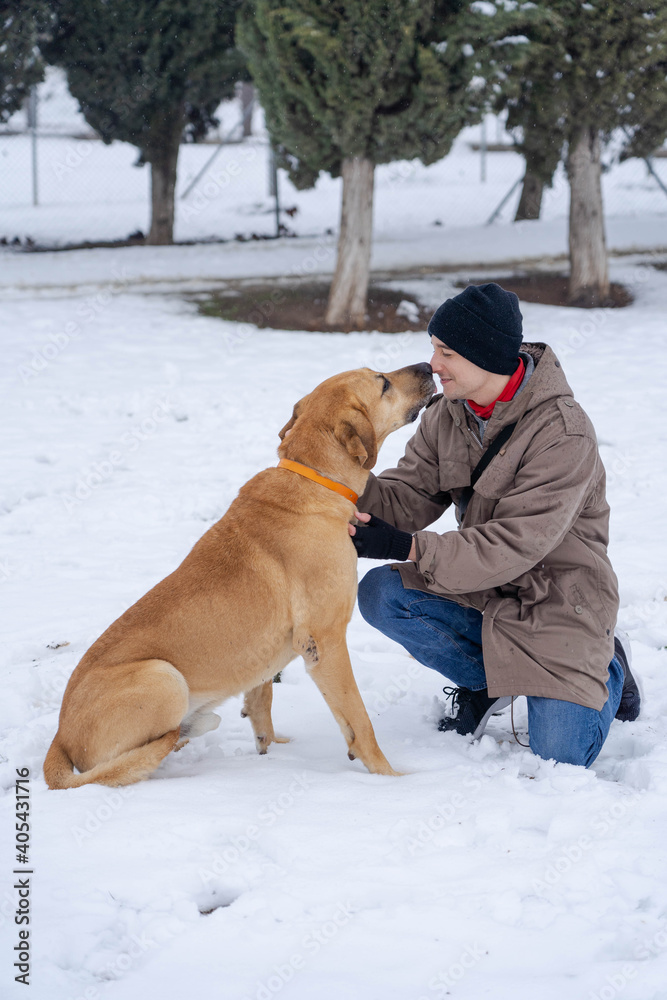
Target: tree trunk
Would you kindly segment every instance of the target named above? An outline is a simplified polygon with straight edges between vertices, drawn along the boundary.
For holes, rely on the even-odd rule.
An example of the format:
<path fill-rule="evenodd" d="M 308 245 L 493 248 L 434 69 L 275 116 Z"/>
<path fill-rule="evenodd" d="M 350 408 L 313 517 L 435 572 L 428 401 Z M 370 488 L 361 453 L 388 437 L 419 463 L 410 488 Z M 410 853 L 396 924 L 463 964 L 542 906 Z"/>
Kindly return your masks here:
<path fill-rule="evenodd" d="M 582 130 L 571 143 L 568 158 L 568 173 L 570 188 L 569 241 L 570 265 L 570 277 L 568 299 L 571 305 L 597 307 L 607 304 L 609 300 L 609 283 L 601 184 L 600 139 L 598 132 L 593 126 Z"/>
<path fill-rule="evenodd" d="M 540 218 L 542 198 L 545 184 L 533 166 L 531 152 L 527 147 L 524 152 L 526 167 L 522 190 L 514 221 L 535 220 Z"/>
<path fill-rule="evenodd" d="M 169 128 L 161 131 L 159 142 L 145 154 L 151 165 L 151 225 L 146 243 L 150 245 L 167 245 L 173 243 L 175 189 L 177 173 L 177 163 L 182 130 L 181 118 Z"/>
<path fill-rule="evenodd" d="M 329 295 L 325 323 L 330 326 L 338 326 L 364 328 L 370 269 L 374 175 L 374 163 L 368 159 L 355 157 L 343 159 L 342 170 L 343 186 L 340 231 L 339 235 L 336 268 Z"/>

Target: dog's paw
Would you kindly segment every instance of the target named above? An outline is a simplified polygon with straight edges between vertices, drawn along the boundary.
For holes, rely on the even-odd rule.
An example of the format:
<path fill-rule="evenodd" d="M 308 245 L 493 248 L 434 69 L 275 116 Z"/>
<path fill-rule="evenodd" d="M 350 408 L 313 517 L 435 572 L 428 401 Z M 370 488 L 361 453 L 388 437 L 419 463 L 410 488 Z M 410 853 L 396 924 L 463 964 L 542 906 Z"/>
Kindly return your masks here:
<path fill-rule="evenodd" d="M 272 733 L 271 735 L 258 735 L 255 739 L 257 750 L 259 754 L 266 754 L 271 743 L 287 743 L 292 741 L 289 737 L 279 736 Z"/>

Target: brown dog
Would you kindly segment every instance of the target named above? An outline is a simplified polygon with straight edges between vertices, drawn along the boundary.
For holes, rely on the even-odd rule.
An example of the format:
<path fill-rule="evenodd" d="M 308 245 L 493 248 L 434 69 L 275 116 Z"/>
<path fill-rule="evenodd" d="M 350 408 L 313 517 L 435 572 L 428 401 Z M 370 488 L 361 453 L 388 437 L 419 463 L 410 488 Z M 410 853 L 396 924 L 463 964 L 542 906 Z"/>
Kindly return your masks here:
<path fill-rule="evenodd" d="M 201 538 L 180 566 L 114 622 L 86 653 L 71 676 L 64 695 L 58 731 L 45 759 L 44 776 L 50 788 L 76 787 L 91 782 L 120 786 L 146 778 L 167 754 L 192 738 L 217 727 L 221 718 L 211 710 L 229 697 L 245 693 L 243 711 L 250 719 L 259 753 L 265 753 L 271 741 L 282 742 L 274 733 L 271 717 L 272 677 L 300 654 L 347 739 L 349 759 L 357 757 L 374 773 L 395 774 L 379 748 L 353 675 L 346 643 L 346 628 L 355 605 L 357 556 L 347 530 L 354 513 L 354 493 L 361 494 L 383 439 L 393 430 L 414 419 L 435 390 L 429 364 L 419 364 L 384 375 L 365 368 L 331 377 L 296 404 L 292 417 L 280 433 L 279 458 L 297 462 L 348 488 L 349 498 L 290 469 L 274 467 L 261 472 L 243 487 L 225 515 Z"/>

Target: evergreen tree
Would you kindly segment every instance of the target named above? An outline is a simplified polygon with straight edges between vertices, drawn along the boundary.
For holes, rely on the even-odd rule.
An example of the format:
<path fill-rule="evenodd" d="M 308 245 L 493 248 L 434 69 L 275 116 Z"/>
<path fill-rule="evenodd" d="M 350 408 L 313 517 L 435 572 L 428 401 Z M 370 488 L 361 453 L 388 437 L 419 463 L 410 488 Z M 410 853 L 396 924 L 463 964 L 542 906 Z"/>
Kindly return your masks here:
<path fill-rule="evenodd" d="M 526 99 L 510 108 L 506 127 L 515 137 L 516 149 L 523 154 L 525 162 L 525 173 L 522 185 L 522 190 L 515 217 L 515 221 L 538 219 L 540 215 L 544 187 L 551 187 L 554 174 L 562 157 L 565 138 L 559 126 L 559 122 L 554 122 L 545 111 L 549 108 L 548 102 Z"/>
<path fill-rule="evenodd" d="M 46 4 L 41 0 L 0 0 L 0 122 L 6 121 L 15 111 L 19 110 L 29 92 L 30 87 L 43 78 L 43 66 L 37 47 L 40 36 L 47 23 Z"/>
<path fill-rule="evenodd" d="M 233 96 L 234 84 L 241 74 L 242 60 L 234 45 L 235 4 L 211 0 L 107 0 L 49 0 L 55 16 L 54 38 L 42 49 L 47 60 L 66 68 L 71 93 L 76 97 L 87 120 L 106 143 L 119 139 L 136 145 L 140 151 L 138 165 L 150 162 L 152 215 L 148 243 L 164 244 L 173 242 L 174 198 L 178 154 L 181 138 L 200 139 L 211 125 L 218 124 L 212 115 L 222 99 Z"/>
<path fill-rule="evenodd" d="M 259 0 L 242 8 L 237 35 L 264 107 L 268 129 L 296 186 L 312 186 L 321 170 L 344 179 L 337 261 L 325 322 L 363 326 L 370 269 L 374 169 L 377 164 L 419 157 L 426 165 L 444 157 L 462 126 L 479 116 L 481 105 L 473 81 L 477 63 L 466 43 L 465 27 L 468 5 L 461 0 Z"/>
<path fill-rule="evenodd" d="M 620 131 L 627 136 L 624 155 L 640 155 L 661 142 L 667 133 L 667 4 L 662 0 L 545 0 L 540 6 L 540 17 L 521 24 L 530 5 L 518 4 L 513 14 L 514 34 L 497 43 L 494 52 L 496 102 L 509 108 L 510 121 L 527 131 L 536 122 L 545 142 L 542 152 L 548 173 L 561 140 L 567 142 L 567 168 L 571 191 L 569 225 L 570 275 L 569 297 L 572 304 L 599 305 L 609 301 L 609 284 L 601 186 L 601 150 L 613 137 L 616 142 Z M 504 0 L 485 1 L 484 7 L 491 23 L 497 15 L 507 16 Z M 521 69 L 517 72 L 516 49 L 521 50 Z M 546 133 L 553 137 L 546 144 Z"/>

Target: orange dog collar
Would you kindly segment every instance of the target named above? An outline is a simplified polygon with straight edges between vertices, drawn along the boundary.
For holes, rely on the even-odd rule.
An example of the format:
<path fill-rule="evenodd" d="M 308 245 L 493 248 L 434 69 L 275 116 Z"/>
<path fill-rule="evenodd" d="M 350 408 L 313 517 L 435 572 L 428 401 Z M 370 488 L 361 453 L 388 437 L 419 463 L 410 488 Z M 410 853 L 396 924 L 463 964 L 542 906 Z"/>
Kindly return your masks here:
<path fill-rule="evenodd" d="M 356 505 L 358 498 L 358 494 L 342 484 L 325 477 L 321 475 L 311 468 L 300 463 L 286 459 L 280 459 L 278 467 L 294 472 L 319 484 L 339 494 Z"/>

